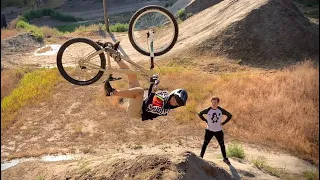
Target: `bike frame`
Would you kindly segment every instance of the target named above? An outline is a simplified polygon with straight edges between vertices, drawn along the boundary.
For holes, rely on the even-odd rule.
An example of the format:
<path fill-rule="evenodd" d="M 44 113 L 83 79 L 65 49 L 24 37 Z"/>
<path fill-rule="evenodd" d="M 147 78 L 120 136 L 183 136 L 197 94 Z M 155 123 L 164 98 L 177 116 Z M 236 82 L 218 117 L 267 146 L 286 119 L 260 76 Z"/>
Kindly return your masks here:
<path fill-rule="evenodd" d="M 119 52 L 108 47 L 104 48 L 100 50 L 90 54 L 83 58 L 81 58 L 78 62 L 80 66 L 88 67 L 94 69 L 96 69 L 100 71 L 103 71 L 109 74 L 117 73 L 134 74 L 141 75 L 146 78 L 150 79 L 150 78 L 154 77 L 155 73 L 153 69 L 153 61 L 154 57 L 153 48 L 153 36 L 154 32 L 151 30 L 150 32 L 149 30 L 150 36 L 149 40 L 150 50 L 150 57 L 152 65 L 151 64 L 150 70 L 148 70 L 134 62 L 129 57 L 121 55 Z M 126 69 L 113 68 L 111 64 L 111 57 L 114 58 L 120 58 L 125 61 L 132 65 L 135 69 L 136 70 Z M 107 56 L 107 64 L 105 69 L 97 65 L 90 62 L 90 59 L 102 53 L 105 53 Z"/>

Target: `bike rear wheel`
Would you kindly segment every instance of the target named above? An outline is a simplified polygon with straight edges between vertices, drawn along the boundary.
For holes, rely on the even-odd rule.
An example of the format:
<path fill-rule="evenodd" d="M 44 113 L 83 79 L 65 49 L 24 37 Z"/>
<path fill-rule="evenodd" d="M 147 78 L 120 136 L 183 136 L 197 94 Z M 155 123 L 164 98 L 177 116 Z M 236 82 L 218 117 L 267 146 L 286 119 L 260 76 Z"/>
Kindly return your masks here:
<path fill-rule="evenodd" d="M 93 41 L 89 39 L 83 38 L 75 38 L 69 40 L 62 45 L 59 50 L 57 56 L 57 66 L 59 71 L 64 78 L 71 83 L 78 85 L 89 85 L 99 80 L 103 76 L 104 71 L 98 70 L 101 68 L 105 69 L 106 65 L 106 59 L 104 53 L 100 53 L 100 54 L 93 57 L 89 60 L 90 63 L 95 65 L 95 68 L 91 68 L 80 62 L 84 59 L 84 58 L 93 53 L 102 49 L 98 44 Z"/>
<path fill-rule="evenodd" d="M 147 6 L 140 9 L 134 14 L 130 20 L 128 34 L 130 42 L 137 51 L 146 56 L 150 56 L 150 52 L 148 42 L 148 34 L 147 36 L 148 31 L 152 29 L 154 32 L 154 43 L 153 41 L 154 56 L 159 56 L 164 54 L 171 50 L 176 42 L 178 37 L 178 25 L 176 20 L 172 14 L 166 9 L 160 6 L 150 5 L 152 6 Z"/>

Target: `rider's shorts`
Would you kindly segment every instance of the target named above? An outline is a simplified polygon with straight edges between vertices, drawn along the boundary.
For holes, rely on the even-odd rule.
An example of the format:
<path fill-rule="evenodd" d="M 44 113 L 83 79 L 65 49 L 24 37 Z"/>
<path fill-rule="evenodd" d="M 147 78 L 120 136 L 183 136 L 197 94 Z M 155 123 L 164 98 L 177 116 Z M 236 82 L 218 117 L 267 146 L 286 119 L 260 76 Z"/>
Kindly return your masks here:
<path fill-rule="evenodd" d="M 128 113 L 129 118 L 135 118 L 140 119 L 142 114 L 143 97 L 143 95 L 141 98 L 137 99 L 130 98 L 128 104 L 127 111 L 127 115 Z M 140 87 L 136 87 L 134 88 L 139 88 L 143 89 Z"/>

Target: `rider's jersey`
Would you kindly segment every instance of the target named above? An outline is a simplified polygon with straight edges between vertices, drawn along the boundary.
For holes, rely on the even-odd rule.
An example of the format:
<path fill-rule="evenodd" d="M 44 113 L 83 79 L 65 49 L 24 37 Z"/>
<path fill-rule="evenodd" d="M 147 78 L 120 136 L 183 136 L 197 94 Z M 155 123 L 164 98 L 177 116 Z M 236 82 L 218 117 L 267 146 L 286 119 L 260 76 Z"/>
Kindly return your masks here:
<path fill-rule="evenodd" d="M 160 92 L 152 93 L 145 99 L 144 100 L 142 108 L 142 120 L 151 120 L 159 116 L 166 116 L 169 112 L 172 109 L 176 107 L 169 106 L 167 102 L 168 102 L 169 98 L 169 93 L 166 91 L 162 91 Z"/>

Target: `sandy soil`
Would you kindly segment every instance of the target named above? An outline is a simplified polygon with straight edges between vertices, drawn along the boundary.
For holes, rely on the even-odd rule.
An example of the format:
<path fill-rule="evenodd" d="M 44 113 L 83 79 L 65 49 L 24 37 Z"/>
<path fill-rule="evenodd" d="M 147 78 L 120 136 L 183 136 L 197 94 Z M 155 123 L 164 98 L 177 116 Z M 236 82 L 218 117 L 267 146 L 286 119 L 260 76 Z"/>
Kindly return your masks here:
<path fill-rule="evenodd" d="M 209 147 L 205 155 L 204 159 L 198 157 L 199 148 L 193 148 L 171 144 L 162 144 L 164 145 L 128 147 L 124 147 L 117 150 L 109 150 L 104 152 L 99 155 L 82 155 L 82 157 L 75 160 L 56 162 L 41 162 L 39 161 L 25 162 L 8 169 L 2 172 L 1 177 L 5 179 L 17 179 L 21 178 L 34 179 L 41 176 L 46 179 L 83 179 L 87 178 L 98 179 L 104 178 L 111 179 L 141 179 L 153 179 L 156 175 L 156 179 L 217 179 L 221 180 L 226 179 L 279 179 L 260 170 L 252 164 L 251 159 L 259 157 L 265 158 L 267 163 L 276 168 L 283 169 L 290 174 L 291 178 L 297 179 L 304 178 L 300 175 L 306 170 L 311 170 L 315 171 L 316 168 L 307 163 L 292 156 L 277 152 L 267 151 L 244 145 L 247 156 L 244 160 L 230 158 L 231 165 L 225 164 L 220 157 L 220 150 L 218 146 L 213 147 Z"/>

